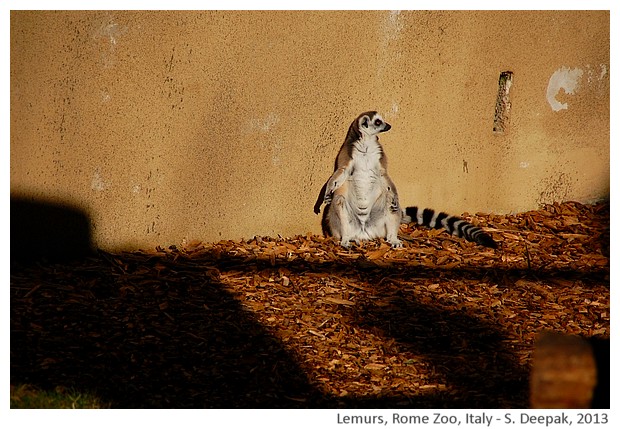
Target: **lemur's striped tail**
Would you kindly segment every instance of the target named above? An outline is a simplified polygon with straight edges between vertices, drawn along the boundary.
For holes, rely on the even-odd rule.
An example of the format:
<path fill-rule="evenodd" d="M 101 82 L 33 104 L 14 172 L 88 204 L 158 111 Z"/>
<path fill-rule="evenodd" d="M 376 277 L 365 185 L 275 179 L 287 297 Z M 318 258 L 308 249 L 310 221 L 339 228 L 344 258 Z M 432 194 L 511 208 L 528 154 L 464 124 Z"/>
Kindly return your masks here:
<path fill-rule="evenodd" d="M 437 212 L 432 209 L 427 208 L 423 209 L 413 206 L 414 207 L 407 207 L 403 212 L 401 223 L 410 223 L 415 222 L 419 225 L 437 229 L 443 228 L 449 233 L 455 236 L 464 238 L 468 240 L 490 248 L 497 248 L 497 245 L 490 235 L 479 228 L 458 217 L 449 215 L 443 212 Z"/>

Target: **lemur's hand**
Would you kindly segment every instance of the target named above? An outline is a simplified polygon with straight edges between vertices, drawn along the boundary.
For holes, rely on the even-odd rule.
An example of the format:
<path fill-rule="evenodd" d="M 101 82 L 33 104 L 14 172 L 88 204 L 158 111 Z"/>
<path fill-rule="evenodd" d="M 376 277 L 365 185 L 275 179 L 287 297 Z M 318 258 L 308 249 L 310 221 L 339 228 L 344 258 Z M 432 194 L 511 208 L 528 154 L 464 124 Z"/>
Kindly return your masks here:
<path fill-rule="evenodd" d="M 397 194 L 394 194 L 391 199 L 389 207 L 390 211 L 394 212 L 398 212 L 401 211 L 398 196 Z"/>
<path fill-rule="evenodd" d="M 328 192 L 326 191 L 323 202 L 325 204 L 329 204 L 332 202 L 333 196 L 333 190 L 332 192 Z"/>

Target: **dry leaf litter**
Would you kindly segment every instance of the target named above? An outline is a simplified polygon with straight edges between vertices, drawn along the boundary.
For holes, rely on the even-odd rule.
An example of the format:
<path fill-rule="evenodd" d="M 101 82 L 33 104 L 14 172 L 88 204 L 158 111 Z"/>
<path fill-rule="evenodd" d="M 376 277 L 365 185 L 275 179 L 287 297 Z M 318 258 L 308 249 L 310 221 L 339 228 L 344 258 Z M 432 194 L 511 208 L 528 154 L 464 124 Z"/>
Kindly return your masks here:
<path fill-rule="evenodd" d="M 338 407 L 391 408 L 526 408 L 528 404 L 528 378 L 535 335 L 547 330 L 605 339 L 610 337 L 609 264 L 609 204 L 585 205 L 569 202 L 515 215 L 464 214 L 464 218 L 487 229 L 500 244 L 499 250 L 487 249 L 435 230 L 405 226 L 400 231 L 406 246 L 394 250 L 381 240 L 344 250 L 334 240 L 313 235 L 206 243 L 194 241 L 164 249 L 113 254 L 103 253 L 68 264 L 39 263 L 11 268 L 11 383 L 28 383 L 42 387 L 69 386 L 96 393 L 115 407 L 322 408 Z"/>

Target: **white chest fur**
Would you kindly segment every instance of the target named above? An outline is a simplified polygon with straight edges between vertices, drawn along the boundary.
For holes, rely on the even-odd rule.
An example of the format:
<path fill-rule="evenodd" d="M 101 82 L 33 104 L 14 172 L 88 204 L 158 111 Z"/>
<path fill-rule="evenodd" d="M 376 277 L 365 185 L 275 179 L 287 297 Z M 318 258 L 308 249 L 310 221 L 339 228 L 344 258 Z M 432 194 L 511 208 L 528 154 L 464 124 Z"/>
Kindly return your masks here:
<path fill-rule="evenodd" d="M 352 169 L 350 179 L 354 196 L 353 203 L 356 207 L 364 212 L 371 207 L 381 193 L 380 182 L 382 149 L 375 136 L 362 139 L 355 143 L 352 152 Z"/>

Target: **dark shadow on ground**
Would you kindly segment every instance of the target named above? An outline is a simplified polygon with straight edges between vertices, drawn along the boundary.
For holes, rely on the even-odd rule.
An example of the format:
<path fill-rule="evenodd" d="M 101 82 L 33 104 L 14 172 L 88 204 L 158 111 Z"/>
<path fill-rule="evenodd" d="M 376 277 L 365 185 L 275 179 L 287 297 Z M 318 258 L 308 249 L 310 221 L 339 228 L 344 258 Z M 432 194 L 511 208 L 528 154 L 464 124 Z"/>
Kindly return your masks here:
<path fill-rule="evenodd" d="M 598 383 L 594 391 L 592 402 L 592 408 L 601 409 L 610 409 L 610 381 L 611 377 L 610 372 L 610 356 L 611 352 L 610 347 L 610 339 L 605 339 L 591 338 L 589 340 L 593 351 L 596 364 Z"/>
<path fill-rule="evenodd" d="M 316 395 L 303 372 L 283 348 L 205 269 L 203 282 L 186 281 L 181 271 L 176 277 L 168 274 L 165 279 L 158 279 L 157 268 L 150 264 L 152 273 L 139 282 L 126 281 L 124 277 L 134 269 L 141 270 L 145 267 L 127 267 L 127 271 L 100 273 L 100 263 L 92 271 L 88 264 L 73 268 L 73 276 L 58 282 L 43 272 L 39 289 L 27 297 L 23 297 L 24 289 L 13 291 L 11 311 L 11 383 L 28 383 L 47 388 L 62 385 L 93 392 L 116 408 L 229 408 L 296 407 L 300 398 L 306 400 Z"/>
<path fill-rule="evenodd" d="M 28 247 L 22 247 L 20 260 L 11 265 L 11 384 L 27 383 L 50 389 L 60 385 L 96 393 L 114 408 L 328 408 L 332 407 L 395 408 L 464 408 L 527 407 L 528 372 L 512 358 L 503 341 L 505 336 L 500 327 L 464 312 L 449 312 L 438 306 L 423 305 L 413 296 L 392 291 L 391 305 L 383 307 L 364 302 L 345 313 L 360 327 L 377 329 L 384 337 L 392 338 L 404 349 L 427 356 L 439 371 L 438 378 L 455 387 L 457 394 L 336 398 L 322 393 L 304 371 L 303 357 L 289 350 L 248 311 L 220 279 L 217 272 L 231 267 L 269 269 L 285 266 L 292 272 L 327 272 L 346 277 L 345 270 L 353 268 L 356 275 L 375 285 L 396 272 L 417 277 L 442 275 L 447 279 L 465 276 L 486 279 L 508 275 L 484 269 L 442 271 L 397 266 L 377 268 L 363 263 L 341 264 L 314 264 L 303 261 L 287 264 L 252 261 L 227 256 L 207 254 L 190 264 L 180 264 L 179 254 L 146 255 L 140 258 L 105 253 L 74 259 L 69 263 L 40 262 L 30 264 Z M 85 251 L 90 240 L 87 217 L 70 209 L 64 221 L 61 207 L 39 207 L 37 202 L 19 207 L 31 219 L 11 228 L 11 232 L 24 233 L 21 229 L 41 218 L 30 210 L 36 207 L 39 213 L 53 213 L 57 225 L 75 222 L 80 226 L 69 243 Z M 507 374 L 503 380 L 487 379 L 484 372 L 492 370 Z M 58 237 L 55 231 L 41 239 L 49 249 Z M 556 275 L 540 271 L 537 277 Z M 377 285 L 376 294 L 386 291 Z M 45 234 L 47 228 L 39 228 L 39 233 Z"/>
<path fill-rule="evenodd" d="M 359 326 L 365 329 L 378 328 L 383 336 L 396 340 L 400 350 L 421 356 L 432 363 L 437 372 L 434 382 L 451 387 L 443 396 L 444 403 L 450 403 L 449 408 L 501 408 L 528 407 L 528 371 L 506 347 L 509 343 L 501 328 L 463 311 L 448 311 L 439 306 L 435 307 L 418 303 L 415 297 L 403 295 L 394 297 L 390 306 L 377 306 L 370 302 L 361 308 L 357 317 Z"/>
<path fill-rule="evenodd" d="M 393 300 L 394 307 L 375 307 L 365 304 L 341 311 L 362 328 L 374 327 L 416 354 L 427 355 L 441 372 L 438 376 L 451 386 L 460 386 L 461 395 L 422 395 L 414 397 L 393 396 L 337 398 L 321 393 L 305 375 L 302 356 L 294 356 L 248 312 L 218 278 L 213 263 L 196 264 L 188 271 L 188 264 L 177 264 L 172 257 L 146 257 L 138 264 L 136 259 L 102 253 L 99 258 L 89 258 L 77 263 L 29 267 L 12 271 L 11 324 L 11 383 L 31 383 L 49 389 L 62 385 L 93 392 L 117 408 L 316 408 L 344 407 L 359 408 L 490 408 L 503 406 L 507 403 L 526 405 L 527 374 L 506 356 L 500 329 L 469 316 L 449 313 L 438 308 L 417 304 L 414 297 L 403 295 Z M 496 371 L 499 364 L 507 374 L 502 383 L 485 379 L 485 369 Z M 314 265 L 310 271 L 333 270 L 343 276 L 341 268 Z M 366 271 L 361 268 L 363 275 L 378 278 L 387 274 L 382 270 Z M 304 264 L 288 269 L 309 271 Z"/>

